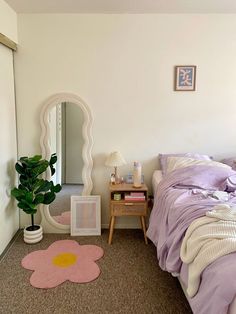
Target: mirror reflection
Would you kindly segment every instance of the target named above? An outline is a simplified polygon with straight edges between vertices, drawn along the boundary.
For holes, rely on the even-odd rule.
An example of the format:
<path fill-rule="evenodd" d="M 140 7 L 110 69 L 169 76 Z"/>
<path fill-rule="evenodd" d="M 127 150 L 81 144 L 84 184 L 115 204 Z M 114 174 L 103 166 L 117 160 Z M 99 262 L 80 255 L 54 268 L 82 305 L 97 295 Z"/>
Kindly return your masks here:
<path fill-rule="evenodd" d="M 56 222 L 66 225 L 70 225 L 70 199 L 71 195 L 81 195 L 83 190 L 83 186 L 82 173 L 83 165 L 82 152 L 84 141 L 82 132 L 82 128 L 84 120 L 83 112 L 79 106 L 75 104 L 67 102 L 60 103 L 51 109 L 49 117 L 50 135 L 49 141 L 51 153 L 57 153 L 56 173 L 52 178 L 54 182 L 62 185 L 62 189 L 53 203 L 49 207 L 49 212 Z"/>

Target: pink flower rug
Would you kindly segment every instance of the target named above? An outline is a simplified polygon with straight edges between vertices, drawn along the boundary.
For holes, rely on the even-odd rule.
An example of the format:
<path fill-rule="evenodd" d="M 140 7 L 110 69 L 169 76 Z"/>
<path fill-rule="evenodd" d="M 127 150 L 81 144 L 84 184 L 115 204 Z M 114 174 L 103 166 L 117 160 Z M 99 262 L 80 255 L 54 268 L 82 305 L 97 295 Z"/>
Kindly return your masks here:
<path fill-rule="evenodd" d="M 75 283 L 86 283 L 95 280 L 100 274 L 100 270 L 98 266 L 95 262 L 103 256 L 104 252 L 102 248 L 94 245 L 79 245 L 77 241 L 71 240 L 59 240 L 61 241 L 56 241 L 45 250 L 39 250 L 30 253 L 24 257 L 21 263 L 24 268 L 34 271 L 30 278 L 31 285 L 37 288 L 52 288 L 57 286 L 68 280 Z"/>

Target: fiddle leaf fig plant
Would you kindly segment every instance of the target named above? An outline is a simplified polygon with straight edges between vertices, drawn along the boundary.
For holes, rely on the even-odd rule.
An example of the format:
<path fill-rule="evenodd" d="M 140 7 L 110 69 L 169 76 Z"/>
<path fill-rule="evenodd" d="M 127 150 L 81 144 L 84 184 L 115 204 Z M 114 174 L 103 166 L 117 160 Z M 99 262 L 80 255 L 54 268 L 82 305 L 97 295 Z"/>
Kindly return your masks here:
<path fill-rule="evenodd" d="M 38 204 L 49 204 L 53 202 L 56 197 L 56 193 L 61 192 L 61 185 L 59 184 L 54 185 L 53 181 L 50 181 L 43 179 L 43 175 L 49 167 L 51 172 L 51 177 L 55 172 L 54 164 L 55 164 L 57 160 L 56 154 L 52 154 L 49 161 L 45 159 L 42 159 L 42 155 L 36 155 L 32 157 L 21 157 L 15 165 L 15 169 L 19 174 L 19 183 L 18 187 L 14 187 L 11 191 L 11 195 L 17 199 L 18 203 L 18 207 L 22 209 L 26 213 L 31 215 L 31 222 L 32 226 L 31 230 L 35 230 L 34 225 L 34 215 L 37 211 Z"/>

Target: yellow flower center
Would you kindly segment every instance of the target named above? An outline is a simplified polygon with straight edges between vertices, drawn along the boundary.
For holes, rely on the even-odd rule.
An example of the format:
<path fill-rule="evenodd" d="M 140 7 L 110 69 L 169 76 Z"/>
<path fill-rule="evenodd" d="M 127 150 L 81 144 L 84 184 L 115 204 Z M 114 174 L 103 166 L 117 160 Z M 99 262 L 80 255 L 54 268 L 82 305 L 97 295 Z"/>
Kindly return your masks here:
<path fill-rule="evenodd" d="M 53 258 L 53 261 L 52 261 L 55 266 L 62 267 L 68 267 L 76 263 L 77 257 L 75 254 L 69 253 L 61 253 Z"/>

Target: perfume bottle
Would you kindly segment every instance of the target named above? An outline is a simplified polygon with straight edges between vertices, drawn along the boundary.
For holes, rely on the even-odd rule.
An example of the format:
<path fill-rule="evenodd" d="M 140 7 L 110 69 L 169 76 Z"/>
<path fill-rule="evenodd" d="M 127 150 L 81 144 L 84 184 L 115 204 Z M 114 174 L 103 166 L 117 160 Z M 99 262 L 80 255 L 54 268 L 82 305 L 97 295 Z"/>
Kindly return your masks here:
<path fill-rule="evenodd" d="M 133 186 L 137 188 L 142 186 L 142 167 L 140 162 L 135 161 L 134 163 L 133 176 Z"/>

